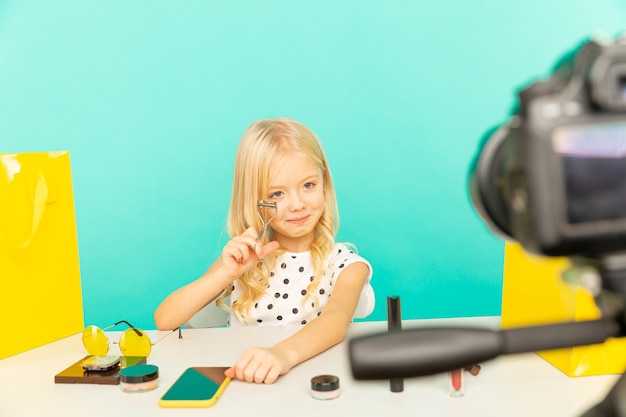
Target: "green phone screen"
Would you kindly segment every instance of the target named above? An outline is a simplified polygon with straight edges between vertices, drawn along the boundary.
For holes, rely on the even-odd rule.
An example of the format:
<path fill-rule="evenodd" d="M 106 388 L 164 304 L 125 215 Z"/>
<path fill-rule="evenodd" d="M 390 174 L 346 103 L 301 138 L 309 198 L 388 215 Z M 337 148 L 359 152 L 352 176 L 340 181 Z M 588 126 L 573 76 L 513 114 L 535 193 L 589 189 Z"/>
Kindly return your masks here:
<path fill-rule="evenodd" d="M 228 367 L 193 367 L 186 370 L 162 397 L 163 401 L 191 400 L 195 400 L 199 401 L 211 399 L 218 390 L 220 386 L 226 378 L 224 372 Z"/>

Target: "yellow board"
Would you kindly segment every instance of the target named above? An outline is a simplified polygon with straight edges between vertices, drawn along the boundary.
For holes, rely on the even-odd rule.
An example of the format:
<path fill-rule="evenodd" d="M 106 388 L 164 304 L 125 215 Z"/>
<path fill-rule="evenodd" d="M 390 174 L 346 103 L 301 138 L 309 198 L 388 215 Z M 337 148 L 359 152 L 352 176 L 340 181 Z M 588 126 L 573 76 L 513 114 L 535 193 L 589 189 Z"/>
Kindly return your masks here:
<path fill-rule="evenodd" d="M 80 332 L 83 327 L 83 312 L 77 237 L 69 151 L 13 154 L 0 154 L 0 327 L 3 332 L 0 345 L 0 359 L 62 338 Z"/>
<path fill-rule="evenodd" d="M 581 287 L 566 283 L 561 280 L 561 273 L 570 266 L 568 258 L 549 258 L 536 256 L 526 253 L 518 244 L 506 243 L 505 254 L 501 328 L 507 328 L 567 321 L 593 320 L 601 316 L 590 293 Z M 578 376 L 608 374 L 622 374 L 626 369 L 626 338 L 608 340 L 602 344 L 538 352 L 539 355 L 569 376 Z"/>

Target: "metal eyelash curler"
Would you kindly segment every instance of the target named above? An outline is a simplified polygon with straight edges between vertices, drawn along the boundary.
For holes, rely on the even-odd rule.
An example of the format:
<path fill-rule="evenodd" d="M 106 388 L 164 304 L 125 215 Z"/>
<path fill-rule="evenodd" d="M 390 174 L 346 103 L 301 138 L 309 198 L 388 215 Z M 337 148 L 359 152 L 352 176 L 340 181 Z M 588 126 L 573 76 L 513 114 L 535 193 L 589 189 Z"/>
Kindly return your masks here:
<path fill-rule="evenodd" d="M 265 200 L 257 200 L 257 213 L 263 225 L 261 230 L 259 234 L 259 239 L 263 242 L 264 237 L 266 234 L 267 228 L 277 213 L 277 203 L 273 201 Z M 269 211 L 273 210 L 273 214 L 269 217 Z M 269 220 L 265 221 L 268 216 Z"/>

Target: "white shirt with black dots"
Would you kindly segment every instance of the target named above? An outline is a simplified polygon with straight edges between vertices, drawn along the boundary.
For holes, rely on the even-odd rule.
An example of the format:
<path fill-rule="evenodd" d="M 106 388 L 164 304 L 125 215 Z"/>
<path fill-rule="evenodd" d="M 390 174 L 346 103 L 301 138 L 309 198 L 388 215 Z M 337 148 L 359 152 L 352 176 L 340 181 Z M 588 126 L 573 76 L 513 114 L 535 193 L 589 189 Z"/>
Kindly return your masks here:
<path fill-rule="evenodd" d="M 369 268 L 366 286 L 370 285 L 370 280 L 372 276 L 372 268 L 369 262 L 342 243 L 336 243 L 334 248 L 326 259 L 328 265 L 327 272 L 320 282 L 314 295 L 303 304 L 303 300 L 307 292 L 307 288 L 313 279 L 313 266 L 310 252 L 292 253 L 288 251 L 278 258 L 275 269 L 271 274 L 267 290 L 257 301 L 250 311 L 253 319 L 260 326 L 276 325 L 305 324 L 319 315 L 331 296 L 335 282 L 340 278 L 341 271 L 350 264 L 361 262 L 366 264 Z M 231 305 L 242 295 L 242 289 L 240 283 L 236 280 L 233 284 L 234 289 L 231 295 Z M 247 325 L 238 320 L 234 315 L 230 315 L 229 325 L 233 327 Z M 317 297 L 317 306 L 314 307 L 314 297 Z"/>

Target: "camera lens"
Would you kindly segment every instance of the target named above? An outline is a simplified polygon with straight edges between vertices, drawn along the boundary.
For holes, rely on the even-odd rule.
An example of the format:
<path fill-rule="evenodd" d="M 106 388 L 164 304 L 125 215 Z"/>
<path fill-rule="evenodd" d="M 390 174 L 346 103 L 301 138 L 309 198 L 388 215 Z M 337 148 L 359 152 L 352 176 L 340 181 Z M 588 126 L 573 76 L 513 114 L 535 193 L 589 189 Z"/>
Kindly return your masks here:
<path fill-rule="evenodd" d="M 506 158 L 506 141 L 509 131 L 509 125 L 507 124 L 489 130 L 482 139 L 481 148 L 470 169 L 470 196 L 479 214 L 495 234 L 505 239 L 511 238 L 509 212 L 506 200 L 503 194 L 502 186 L 506 181 L 502 180 L 508 168 Z"/>
<path fill-rule="evenodd" d="M 606 48 L 600 53 L 591 67 L 589 75 L 591 84 L 591 95 L 595 103 L 600 109 L 612 112 L 626 112 L 626 47 L 623 45 L 613 45 Z"/>
<path fill-rule="evenodd" d="M 622 75 L 618 77 L 618 94 L 620 98 L 622 101 L 626 101 L 626 75 Z"/>

